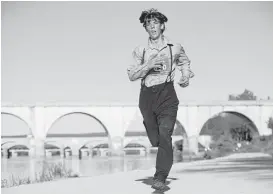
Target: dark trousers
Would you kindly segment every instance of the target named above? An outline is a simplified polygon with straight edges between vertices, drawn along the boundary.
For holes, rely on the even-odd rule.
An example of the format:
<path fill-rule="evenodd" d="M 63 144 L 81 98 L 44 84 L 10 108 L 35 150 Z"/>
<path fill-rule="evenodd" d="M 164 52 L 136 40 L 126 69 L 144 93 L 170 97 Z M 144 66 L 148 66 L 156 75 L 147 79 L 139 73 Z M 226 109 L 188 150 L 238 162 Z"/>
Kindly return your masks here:
<path fill-rule="evenodd" d="M 176 120 L 179 101 L 176 94 L 173 84 L 173 82 L 169 82 L 158 85 L 150 87 L 142 86 L 141 89 L 139 101 L 139 107 L 144 120 L 143 119 L 143 123 L 146 129 L 148 137 L 153 147 L 158 147 L 156 162 L 156 172 L 154 177 L 160 180 L 165 181 L 171 169 L 173 161 L 172 134 Z"/>

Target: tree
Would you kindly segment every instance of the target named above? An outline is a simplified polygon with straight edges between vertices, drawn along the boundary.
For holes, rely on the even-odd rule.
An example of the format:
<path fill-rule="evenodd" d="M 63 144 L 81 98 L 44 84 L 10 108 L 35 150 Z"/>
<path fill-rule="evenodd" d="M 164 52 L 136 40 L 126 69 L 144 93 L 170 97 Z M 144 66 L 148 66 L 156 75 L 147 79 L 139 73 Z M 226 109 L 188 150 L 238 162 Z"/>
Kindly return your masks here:
<path fill-rule="evenodd" d="M 240 126 L 235 128 L 231 128 L 230 131 L 231 136 L 234 141 L 239 142 L 246 141 L 250 142 L 253 138 L 253 135 L 247 124 L 243 124 Z"/>
<path fill-rule="evenodd" d="M 272 131 L 272 136 L 273 134 L 273 119 L 271 116 L 267 122 L 267 127 L 271 129 Z"/>
<path fill-rule="evenodd" d="M 245 91 L 243 93 L 236 96 L 232 95 L 229 95 L 229 99 L 230 101 L 241 100 L 257 100 L 257 96 L 254 96 L 253 92 L 252 92 L 249 90 L 245 89 Z"/>

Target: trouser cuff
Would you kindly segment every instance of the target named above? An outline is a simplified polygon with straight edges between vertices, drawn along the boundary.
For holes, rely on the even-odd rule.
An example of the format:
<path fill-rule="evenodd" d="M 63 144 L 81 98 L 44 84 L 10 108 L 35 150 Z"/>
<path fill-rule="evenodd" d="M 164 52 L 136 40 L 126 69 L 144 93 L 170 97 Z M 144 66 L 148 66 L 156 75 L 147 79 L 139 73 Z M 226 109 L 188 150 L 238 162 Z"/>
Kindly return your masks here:
<path fill-rule="evenodd" d="M 159 174 L 156 173 L 154 176 L 154 178 L 158 180 L 163 182 L 164 183 L 165 183 L 167 176 L 166 176 Z"/>

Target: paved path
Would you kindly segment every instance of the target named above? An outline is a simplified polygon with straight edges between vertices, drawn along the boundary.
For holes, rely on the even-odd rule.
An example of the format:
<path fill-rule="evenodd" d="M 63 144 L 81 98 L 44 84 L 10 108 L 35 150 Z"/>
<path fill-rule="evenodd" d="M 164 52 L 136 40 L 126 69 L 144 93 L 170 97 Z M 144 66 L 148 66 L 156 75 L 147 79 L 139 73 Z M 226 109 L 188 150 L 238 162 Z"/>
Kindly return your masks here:
<path fill-rule="evenodd" d="M 167 189 L 163 192 L 156 191 L 151 188 L 151 180 L 154 170 L 139 170 L 123 173 L 119 173 L 92 177 L 76 178 L 29 185 L 22 185 L 17 187 L 1 189 L 3 194 L 76 194 L 88 194 L 92 193 L 105 194 L 149 194 L 153 193 L 180 194 L 266 194 L 273 194 L 273 157 L 268 155 L 255 153 L 253 154 L 237 154 L 226 157 L 213 160 L 199 161 L 188 163 L 179 163 L 174 165 L 167 181 Z"/>

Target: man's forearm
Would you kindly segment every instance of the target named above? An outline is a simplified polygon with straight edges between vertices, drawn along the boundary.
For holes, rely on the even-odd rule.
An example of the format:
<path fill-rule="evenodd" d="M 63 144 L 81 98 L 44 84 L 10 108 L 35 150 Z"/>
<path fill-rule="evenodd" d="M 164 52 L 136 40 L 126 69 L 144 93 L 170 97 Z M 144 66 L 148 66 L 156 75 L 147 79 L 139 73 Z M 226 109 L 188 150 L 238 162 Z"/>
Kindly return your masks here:
<path fill-rule="evenodd" d="M 180 71 L 182 75 L 182 77 L 192 78 L 194 75 L 190 68 L 190 61 L 187 62 L 183 64 L 179 64 L 178 66 Z"/>
<path fill-rule="evenodd" d="M 143 65 L 132 68 L 128 70 L 128 74 L 130 81 L 134 81 L 140 78 L 145 76 L 149 71 L 148 65 L 147 64 L 143 64 Z"/>

